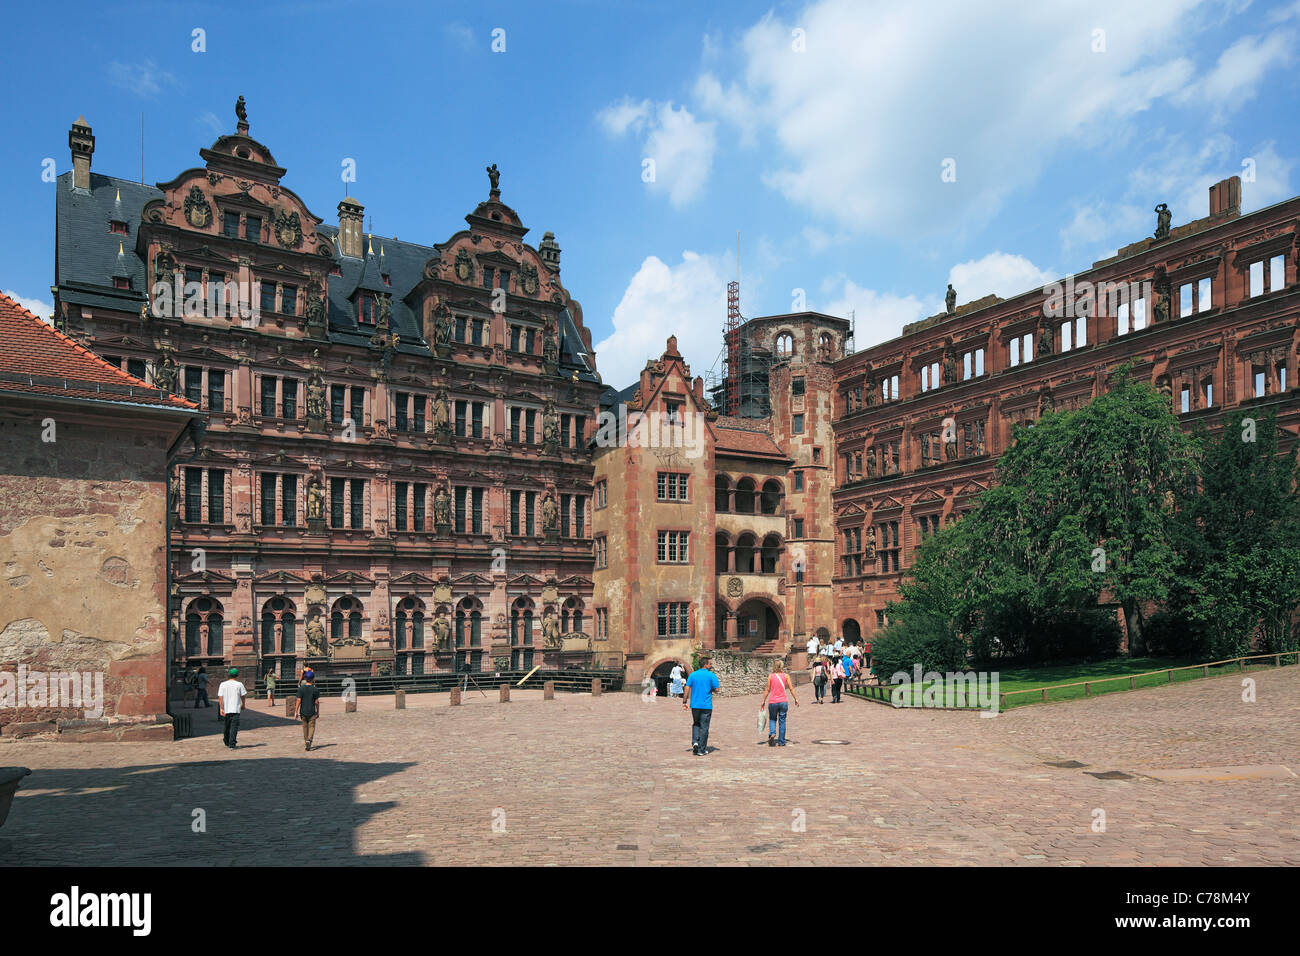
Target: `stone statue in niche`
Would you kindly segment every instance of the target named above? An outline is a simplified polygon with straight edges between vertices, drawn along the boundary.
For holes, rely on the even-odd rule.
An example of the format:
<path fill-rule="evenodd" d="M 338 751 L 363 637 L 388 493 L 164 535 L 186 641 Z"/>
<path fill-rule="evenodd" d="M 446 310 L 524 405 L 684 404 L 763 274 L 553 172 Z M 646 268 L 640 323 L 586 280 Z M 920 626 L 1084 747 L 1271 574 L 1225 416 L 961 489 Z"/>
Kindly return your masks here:
<path fill-rule="evenodd" d="M 309 657 L 321 657 L 326 656 L 325 629 L 320 614 L 309 619 L 306 626 L 307 646 L 307 653 Z"/>

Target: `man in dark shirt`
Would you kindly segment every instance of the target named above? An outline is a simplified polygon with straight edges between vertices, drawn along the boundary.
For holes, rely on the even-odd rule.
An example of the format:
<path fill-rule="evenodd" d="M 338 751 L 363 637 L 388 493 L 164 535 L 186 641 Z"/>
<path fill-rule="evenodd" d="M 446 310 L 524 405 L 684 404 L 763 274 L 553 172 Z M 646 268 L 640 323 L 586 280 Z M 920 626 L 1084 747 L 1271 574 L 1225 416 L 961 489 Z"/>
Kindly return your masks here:
<path fill-rule="evenodd" d="M 319 704 L 320 692 L 314 682 L 314 671 L 306 670 L 303 675 L 303 681 L 298 687 L 295 705 L 295 712 L 302 722 L 305 750 L 310 751 L 312 746 L 317 717 L 319 712 Z"/>

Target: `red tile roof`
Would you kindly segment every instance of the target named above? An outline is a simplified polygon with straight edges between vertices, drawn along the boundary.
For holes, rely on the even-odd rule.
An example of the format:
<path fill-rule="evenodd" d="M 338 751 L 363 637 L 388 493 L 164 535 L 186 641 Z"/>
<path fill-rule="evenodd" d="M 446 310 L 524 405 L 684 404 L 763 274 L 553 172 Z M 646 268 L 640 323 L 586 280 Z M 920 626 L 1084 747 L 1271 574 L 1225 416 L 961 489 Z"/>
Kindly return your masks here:
<path fill-rule="evenodd" d="M 53 328 L 8 297 L 0 294 L 0 392 L 46 395 L 85 400 L 197 410 L 197 406 L 175 395 L 164 396 L 162 392 L 105 361 L 69 337 Z"/>
<path fill-rule="evenodd" d="M 738 429 L 726 427 L 716 427 L 716 435 L 715 452 L 720 454 L 735 453 L 749 455 L 775 456 L 782 458 L 787 457 L 768 433 L 764 432 Z"/>

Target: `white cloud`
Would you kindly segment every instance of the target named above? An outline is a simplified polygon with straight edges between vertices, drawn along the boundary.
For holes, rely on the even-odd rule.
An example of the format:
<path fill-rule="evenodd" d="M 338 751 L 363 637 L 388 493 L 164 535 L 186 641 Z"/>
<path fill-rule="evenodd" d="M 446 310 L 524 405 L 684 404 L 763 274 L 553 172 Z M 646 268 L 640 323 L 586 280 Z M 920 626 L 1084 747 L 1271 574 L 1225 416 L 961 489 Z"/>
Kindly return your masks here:
<path fill-rule="evenodd" d="M 21 306 L 39 317 L 48 324 L 50 324 L 54 303 L 33 297 L 26 297 L 12 290 L 3 290 L 3 294 Z"/>
<path fill-rule="evenodd" d="M 225 130 L 224 124 L 216 114 L 211 111 L 205 111 L 196 118 L 195 122 L 201 127 L 209 131 L 212 136 L 219 137 Z"/>
<path fill-rule="evenodd" d="M 959 305 L 993 294 L 1006 298 L 1029 291 L 1060 278 L 1055 273 L 1039 269 L 1028 259 L 1022 256 L 1000 252 L 993 252 L 979 259 L 957 264 L 951 268 L 948 280 L 956 291 Z"/>
<path fill-rule="evenodd" d="M 110 82 L 124 88 L 139 96 L 152 99 L 157 98 L 164 88 L 176 84 L 173 75 L 159 68 L 154 60 L 147 59 L 138 63 L 124 63 L 117 61 L 111 62 L 108 68 Z"/>
<path fill-rule="evenodd" d="M 1281 31 L 1262 36 L 1246 36 L 1236 41 L 1220 55 L 1215 67 L 1197 86 L 1196 91 L 1211 103 L 1220 108 L 1241 105 L 1254 97 L 1265 74 L 1276 66 L 1289 65 L 1294 58 L 1296 35 L 1291 31 Z"/>
<path fill-rule="evenodd" d="M 447 39 L 464 51 L 472 52 L 480 47 L 480 42 L 471 28 L 463 22 L 450 22 L 443 25 L 443 32 Z M 487 46 L 487 39 L 481 42 L 483 46 Z"/>
<path fill-rule="evenodd" d="M 709 177 L 716 145 L 715 122 L 701 122 L 684 106 L 675 108 L 671 102 L 653 104 L 648 100 L 637 102 L 625 99 L 599 112 L 596 119 L 612 137 L 620 137 L 630 132 L 642 137 L 643 159 L 641 166 L 643 180 L 651 191 L 665 192 L 674 208 L 685 206 L 700 196 Z M 653 179 L 645 181 L 645 161 L 653 160 Z"/>
<path fill-rule="evenodd" d="M 677 335 L 679 350 L 696 375 L 703 375 L 713 364 L 720 350 L 726 311 L 727 258 L 684 251 L 681 262 L 671 266 L 652 255 L 647 257 L 630 281 L 612 317 L 613 333 L 595 345 L 598 369 L 605 383 L 620 389 L 636 381 L 647 361 L 660 358 L 669 335 Z"/>
<path fill-rule="evenodd" d="M 1217 27 L 1211 21 L 1229 12 L 1198 0 L 1069 0 L 1048 4 L 996 0 L 976 5 L 957 0 L 885 7 L 848 0 L 817 0 L 787 14 L 769 13 L 742 35 L 737 51 L 743 66 L 730 78 L 714 63 L 697 77 L 690 106 L 699 114 L 734 128 L 742 145 L 770 137 L 777 146 L 761 179 L 810 215 L 854 232 L 884 233 L 906 227 L 912 234 L 976 226 L 995 213 L 1010 195 L 1033 184 L 1045 167 L 1065 150 L 1111 149 L 1151 121 L 1142 115 L 1163 104 L 1175 104 L 1200 87 L 1209 95 L 1233 97 L 1258 86 L 1265 74 L 1287 61 L 1288 40 L 1273 38 L 1237 42 L 1199 82 L 1189 39 Z M 956 182 L 942 182 L 940 165 L 948 158 L 956 161 Z M 1093 52 L 1094 30 L 1105 30 L 1105 51 Z M 791 32 L 803 29 L 806 51 L 795 51 Z"/>
<path fill-rule="evenodd" d="M 903 297 L 862 287 L 843 276 L 834 276 L 823 282 L 823 292 L 835 296 L 817 310 L 826 314 L 847 318 L 853 313 L 855 346 L 858 351 L 899 336 L 905 324 L 921 319 L 940 310 L 940 297 L 926 302 L 913 295 Z"/>

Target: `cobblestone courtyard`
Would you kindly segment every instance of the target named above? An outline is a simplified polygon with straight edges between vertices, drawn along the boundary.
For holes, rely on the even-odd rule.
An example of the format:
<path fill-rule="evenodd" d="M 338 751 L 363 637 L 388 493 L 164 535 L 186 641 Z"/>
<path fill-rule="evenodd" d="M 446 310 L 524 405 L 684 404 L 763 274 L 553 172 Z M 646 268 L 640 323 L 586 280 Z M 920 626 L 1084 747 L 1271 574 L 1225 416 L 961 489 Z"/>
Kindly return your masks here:
<path fill-rule="evenodd" d="M 707 758 L 691 756 L 688 718 L 678 702 L 626 693 L 541 698 L 517 692 L 509 705 L 470 692 L 463 707 L 449 708 L 446 695 L 409 696 L 407 711 L 394 711 L 391 698 L 365 698 L 356 714 L 343 714 L 339 700 L 327 701 L 313 752 L 304 754 L 299 726 L 259 700 L 243 724 L 238 752 L 223 749 L 214 710 L 196 712 L 194 738 L 173 743 L 89 744 L 14 742 L 0 743 L 0 764 L 33 768 L 0 834 L 0 864 L 126 864 L 902 864 L 1300 864 L 1300 668 L 1258 673 L 1258 702 L 1243 704 L 1239 679 L 1224 677 L 1067 703 L 1023 707 L 993 719 L 957 712 L 898 711 L 860 700 L 814 707 L 808 686 L 790 716 L 791 746 L 774 750 L 760 744 L 755 728 L 758 698 L 719 699 Z M 1231 780 L 1225 772 L 1177 773 L 1193 768 L 1241 768 Z M 190 829 L 195 809 L 206 814 L 206 834 Z M 1105 832 L 1093 832 L 1096 810 L 1105 812 Z M 1114 770 L 1127 778 L 1098 778 Z"/>

